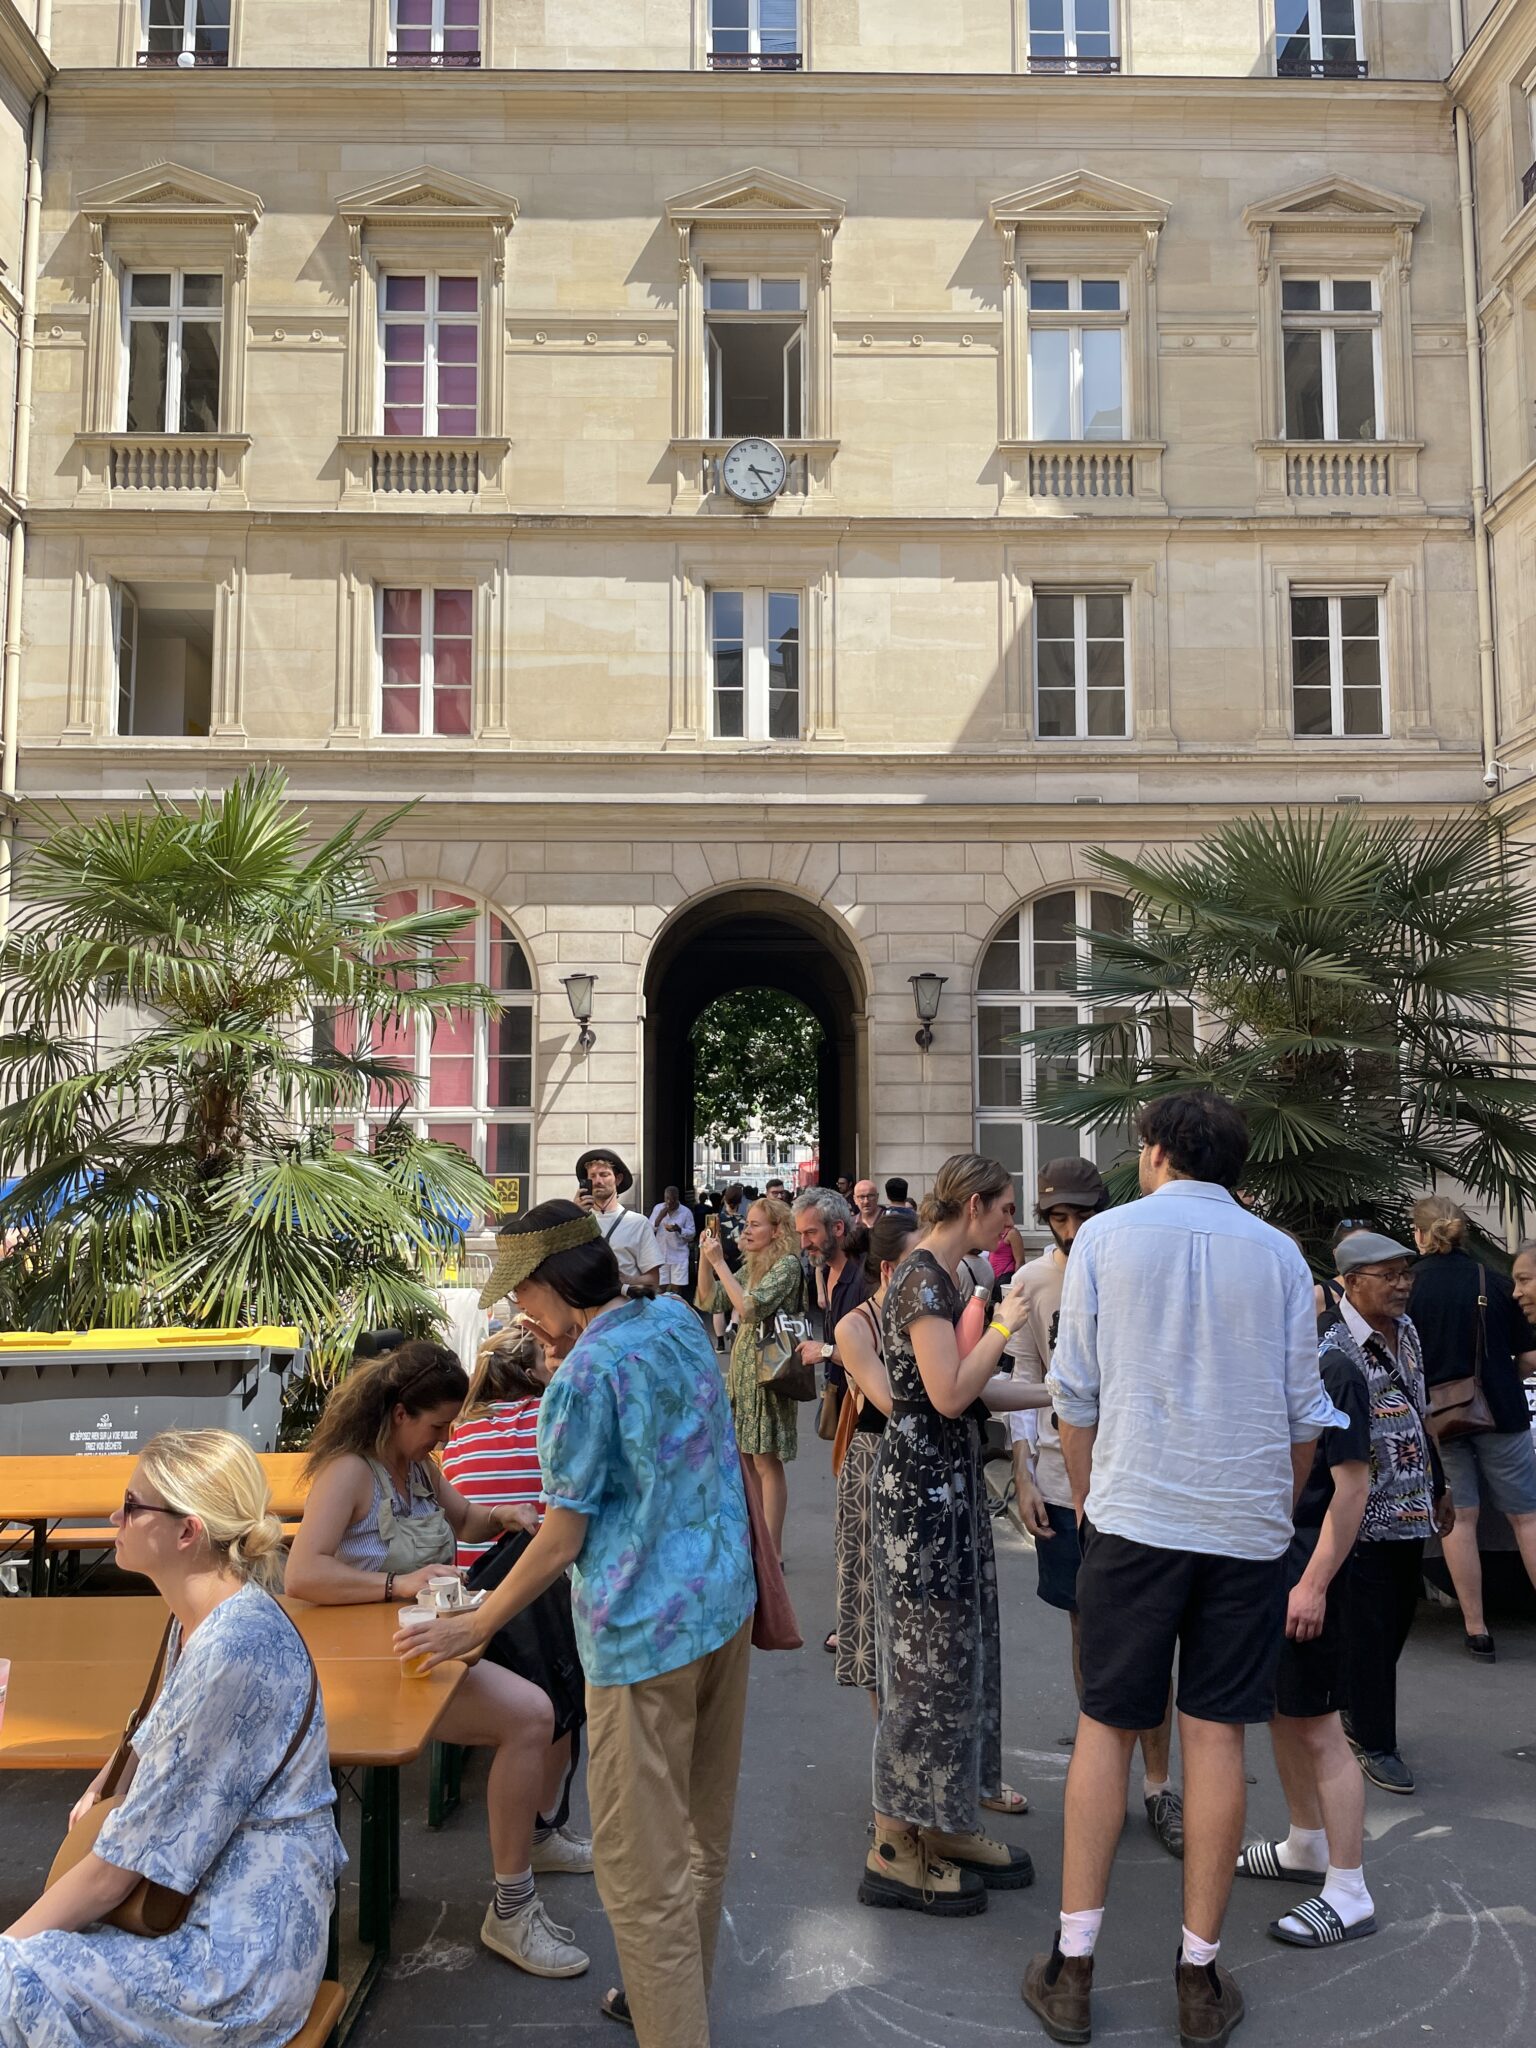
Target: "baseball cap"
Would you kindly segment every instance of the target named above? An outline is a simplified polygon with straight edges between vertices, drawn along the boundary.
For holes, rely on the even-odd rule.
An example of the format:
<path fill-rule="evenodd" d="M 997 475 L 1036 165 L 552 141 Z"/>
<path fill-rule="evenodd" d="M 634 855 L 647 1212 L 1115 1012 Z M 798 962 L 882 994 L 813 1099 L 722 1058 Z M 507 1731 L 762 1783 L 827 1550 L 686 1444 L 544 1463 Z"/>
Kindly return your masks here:
<path fill-rule="evenodd" d="M 1051 1161 L 1041 1171 L 1038 1178 L 1037 1212 L 1043 1213 L 1056 1206 L 1066 1206 L 1097 1210 L 1108 1204 L 1108 1190 L 1099 1170 L 1091 1161 L 1077 1155 Z"/>

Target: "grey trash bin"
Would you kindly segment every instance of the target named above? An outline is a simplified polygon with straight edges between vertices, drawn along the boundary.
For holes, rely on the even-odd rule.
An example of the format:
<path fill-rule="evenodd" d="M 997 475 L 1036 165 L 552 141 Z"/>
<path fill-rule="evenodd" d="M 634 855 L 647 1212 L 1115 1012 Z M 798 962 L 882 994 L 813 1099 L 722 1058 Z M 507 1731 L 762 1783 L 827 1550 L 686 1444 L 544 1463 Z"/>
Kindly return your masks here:
<path fill-rule="evenodd" d="M 134 1454 L 155 1434 L 166 1428 L 221 1427 L 244 1437 L 259 1453 L 277 1449 L 284 1378 L 303 1363 L 305 1349 L 296 1329 L 270 1327 L 228 1330 L 142 1329 L 96 1330 L 79 1333 L 6 1333 L 0 1336 L 0 1455 Z"/>

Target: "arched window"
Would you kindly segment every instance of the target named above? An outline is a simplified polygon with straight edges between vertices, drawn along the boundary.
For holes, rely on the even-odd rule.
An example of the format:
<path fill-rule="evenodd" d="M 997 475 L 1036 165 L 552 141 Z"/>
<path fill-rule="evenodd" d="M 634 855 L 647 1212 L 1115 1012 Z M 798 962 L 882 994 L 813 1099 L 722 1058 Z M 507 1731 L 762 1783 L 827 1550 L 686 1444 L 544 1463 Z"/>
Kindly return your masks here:
<path fill-rule="evenodd" d="M 489 1014 L 449 1013 L 434 1028 L 375 1027 L 376 1051 L 413 1064 L 418 1086 L 406 1113 L 417 1135 L 458 1145 L 491 1176 L 530 1172 L 533 1093 L 533 983 L 528 961 L 518 940 L 496 913 L 483 909 L 439 950 L 448 982 L 482 983 L 496 995 L 498 1008 Z M 397 917 L 431 909 L 476 908 L 472 898 L 448 889 L 412 886 L 389 893 L 379 904 L 383 916 Z M 338 1135 L 341 1142 L 367 1144 L 370 1127 L 387 1123 L 395 1105 L 387 1092 L 376 1088 L 365 1113 Z M 350 1018 L 336 1017 L 331 1026 L 336 1044 L 345 1046 Z"/>
<path fill-rule="evenodd" d="M 1020 908 L 1005 920 L 984 950 L 977 977 L 977 1150 L 1002 1161 L 1017 1178 L 1020 1224 L 1028 1228 L 1038 1170 L 1052 1158 L 1083 1153 L 1106 1166 L 1124 1153 L 1128 1135 L 1119 1128 L 1090 1133 L 1034 1122 L 1023 1107 L 1036 1085 L 1050 1078 L 1053 1064 L 1030 1049 L 1006 1043 L 1011 1034 L 1091 1019 L 1092 1009 L 1075 1001 L 1068 986 L 1071 970 L 1089 957 L 1089 942 L 1073 932 L 1079 926 L 1110 933 L 1129 929 L 1129 904 L 1113 892 L 1079 885 L 1054 891 Z M 1085 1054 L 1079 1071 L 1089 1072 Z"/>

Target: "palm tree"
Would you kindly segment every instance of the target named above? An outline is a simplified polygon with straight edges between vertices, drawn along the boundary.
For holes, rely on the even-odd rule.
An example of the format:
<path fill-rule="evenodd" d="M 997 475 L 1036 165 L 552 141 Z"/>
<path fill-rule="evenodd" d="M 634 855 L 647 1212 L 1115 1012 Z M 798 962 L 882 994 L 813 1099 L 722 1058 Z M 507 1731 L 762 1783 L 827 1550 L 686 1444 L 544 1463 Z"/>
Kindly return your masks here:
<path fill-rule="evenodd" d="M 1341 1215 L 1402 1231 L 1411 1199 L 1442 1182 L 1522 1225 L 1536 1193 L 1536 1081 L 1530 1077 L 1528 1016 L 1536 990 L 1536 908 L 1495 825 L 1479 814 L 1428 827 L 1345 812 L 1330 817 L 1290 814 L 1231 822 L 1194 850 L 1128 861 L 1097 850 L 1092 864 L 1127 890 L 1129 914 L 1121 931 L 1093 932 L 1073 992 L 1093 1020 L 1024 1035 L 1056 1075 L 1032 1096 L 1030 1113 L 1086 1129 L 1126 1129 L 1148 1099 L 1199 1084 L 1218 1089 L 1243 1107 L 1252 1133 L 1247 1189 L 1260 1211 L 1320 1252 Z M 1135 1169 L 1120 1167 L 1119 1192 L 1130 1192 Z"/>
<path fill-rule="evenodd" d="M 115 818 L 32 812 L 41 836 L 17 865 L 17 915 L 0 954 L 0 1176 L 15 1177 L 0 1202 L 0 1318 L 11 1327 L 298 1324 L 323 1372 L 343 1364 L 364 1327 L 432 1328 L 438 1306 L 423 1277 L 432 1260 L 461 1246 L 468 1217 L 485 1209 L 490 1190 L 477 1168 L 455 1147 L 416 1140 L 404 1118 L 415 1082 L 408 1062 L 378 1048 L 453 1011 L 489 1005 L 487 992 L 444 979 L 464 911 L 382 916 L 377 853 L 401 812 L 369 823 L 357 816 L 317 846 L 280 773 L 266 769 L 185 810 L 159 798 Z M 370 1153 L 345 1149 L 336 1136 L 368 1103 L 387 1112 Z"/>

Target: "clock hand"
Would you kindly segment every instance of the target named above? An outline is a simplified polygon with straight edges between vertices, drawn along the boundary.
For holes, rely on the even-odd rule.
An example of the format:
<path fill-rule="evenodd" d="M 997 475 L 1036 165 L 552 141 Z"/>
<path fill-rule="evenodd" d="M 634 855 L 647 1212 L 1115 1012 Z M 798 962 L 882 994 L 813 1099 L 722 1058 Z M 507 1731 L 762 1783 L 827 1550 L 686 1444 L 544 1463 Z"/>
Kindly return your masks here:
<path fill-rule="evenodd" d="M 755 465 L 748 465 L 749 473 L 756 477 L 765 485 L 771 485 L 771 480 L 766 473 Z"/>

